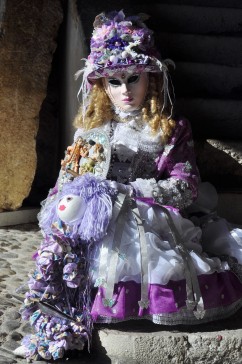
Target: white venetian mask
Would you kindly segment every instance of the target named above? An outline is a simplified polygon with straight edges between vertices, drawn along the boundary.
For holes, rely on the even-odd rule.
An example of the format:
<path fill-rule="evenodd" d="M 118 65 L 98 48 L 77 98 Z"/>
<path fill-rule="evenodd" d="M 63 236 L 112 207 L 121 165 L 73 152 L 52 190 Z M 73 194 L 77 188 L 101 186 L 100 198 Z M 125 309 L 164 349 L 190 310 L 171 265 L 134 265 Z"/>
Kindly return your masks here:
<path fill-rule="evenodd" d="M 145 72 L 138 74 L 131 74 L 128 72 L 121 72 L 113 74 L 115 75 L 109 77 L 103 78 L 103 83 L 105 90 L 113 104 L 121 110 L 125 112 L 131 112 L 139 109 L 142 105 L 146 96 L 149 79 L 147 73 Z"/>

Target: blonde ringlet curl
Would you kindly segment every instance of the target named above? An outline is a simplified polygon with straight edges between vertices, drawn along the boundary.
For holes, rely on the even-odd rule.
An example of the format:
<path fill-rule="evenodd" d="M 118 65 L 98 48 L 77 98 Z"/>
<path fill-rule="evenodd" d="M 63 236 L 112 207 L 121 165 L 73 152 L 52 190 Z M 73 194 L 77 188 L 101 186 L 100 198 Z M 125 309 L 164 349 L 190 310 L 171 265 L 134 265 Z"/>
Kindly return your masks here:
<path fill-rule="evenodd" d="M 88 101 L 88 105 L 83 119 L 83 109 L 81 105 L 78 112 L 74 120 L 73 125 L 77 128 L 83 128 L 89 130 L 100 126 L 104 124 L 104 123 L 113 119 L 112 103 L 105 91 L 101 79 L 95 80 L 95 82 L 90 93 Z"/>
<path fill-rule="evenodd" d="M 162 110 L 163 106 L 163 92 L 161 92 L 162 82 L 162 75 L 149 73 L 149 85 L 146 100 L 142 109 L 142 114 L 143 120 L 147 122 L 151 129 L 153 134 L 155 134 L 161 130 L 162 130 L 162 141 L 165 145 L 172 133 L 175 126 L 175 122 L 172 118 L 167 116 L 169 114 L 169 110 Z"/>
<path fill-rule="evenodd" d="M 165 144 L 171 135 L 176 123 L 171 117 L 166 116 L 167 110 L 162 111 L 163 104 L 161 88 L 162 88 L 162 78 L 156 74 L 154 75 L 150 73 L 149 76 L 149 83 L 147 92 L 147 96 L 141 111 L 143 120 L 150 126 L 153 135 L 162 130 L 162 143 Z M 74 120 L 74 126 L 77 128 L 83 128 L 87 130 L 98 127 L 115 118 L 112 106 L 113 105 L 103 86 L 102 79 L 95 80 L 95 82 L 90 93 L 86 112 L 83 119 L 83 112 L 81 106 Z"/>

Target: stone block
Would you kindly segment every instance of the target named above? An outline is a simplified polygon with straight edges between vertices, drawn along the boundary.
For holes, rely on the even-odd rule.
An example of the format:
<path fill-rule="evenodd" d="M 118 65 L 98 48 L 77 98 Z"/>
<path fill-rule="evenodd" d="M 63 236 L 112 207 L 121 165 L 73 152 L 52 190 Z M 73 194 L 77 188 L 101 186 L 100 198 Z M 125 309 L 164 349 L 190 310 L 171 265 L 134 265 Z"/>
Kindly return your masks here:
<path fill-rule="evenodd" d="M 180 363 L 193 364 L 216 363 L 236 364 L 241 363 L 242 358 L 241 349 L 242 344 L 241 329 L 235 330 L 227 330 L 225 329 L 217 331 L 214 326 L 212 332 L 202 330 L 206 328 L 210 326 L 203 326 L 201 332 L 197 326 L 194 332 L 185 331 L 177 329 L 177 331 L 167 329 L 164 332 L 161 326 L 160 331 L 146 332 L 128 331 L 128 332 L 109 329 L 99 330 L 97 334 L 100 339 L 100 344 L 94 349 L 99 353 L 105 350 L 106 356 L 110 358 L 117 358 L 111 363 L 160 364 L 176 364 Z"/>
<path fill-rule="evenodd" d="M 38 129 L 38 118 L 41 105 L 45 97 L 48 78 L 50 72 L 52 59 L 56 46 L 56 39 L 59 27 L 63 18 L 61 1 L 57 0 L 51 1 L 44 0 L 36 1 L 24 1 L 14 0 L 7 3 L 4 16 L 4 36 L 0 41 L 0 83 L 1 87 L 0 104 L 0 135 L 1 139 L 0 148 L 0 210 L 14 210 L 20 207 L 24 199 L 28 196 L 36 170 L 36 144 L 35 140 Z"/>
<path fill-rule="evenodd" d="M 196 141 L 195 146 L 197 162 L 201 175 L 202 181 L 208 181 L 214 184 L 220 191 L 235 192 L 241 193 L 242 189 L 242 145 L 241 141 L 208 139 L 207 141 Z"/>

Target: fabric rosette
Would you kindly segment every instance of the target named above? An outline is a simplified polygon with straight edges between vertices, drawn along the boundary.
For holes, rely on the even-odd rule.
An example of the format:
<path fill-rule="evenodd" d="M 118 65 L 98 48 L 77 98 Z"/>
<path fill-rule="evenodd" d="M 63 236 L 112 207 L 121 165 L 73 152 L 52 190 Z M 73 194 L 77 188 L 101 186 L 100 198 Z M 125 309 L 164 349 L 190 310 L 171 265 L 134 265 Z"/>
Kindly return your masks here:
<path fill-rule="evenodd" d="M 41 273 L 42 277 L 45 281 L 49 281 L 51 280 L 53 281 L 55 276 L 58 275 L 59 269 L 59 262 L 60 260 L 58 256 L 53 253 L 49 251 L 42 251 L 39 255 L 36 260 L 36 264 L 38 265 L 39 271 Z"/>
<path fill-rule="evenodd" d="M 66 350 L 83 350 L 84 345 L 87 340 L 87 334 L 82 325 L 74 324 L 69 324 L 64 320 L 59 319 L 54 317 L 50 317 L 39 314 L 37 317 L 36 326 L 35 326 L 38 331 L 35 335 L 28 335 L 23 339 L 22 344 L 25 348 L 26 352 L 27 361 L 43 359 L 48 360 L 54 359 L 55 360 L 63 358 Z"/>
<path fill-rule="evenodd" d="M 70 288 L 76 288 L 80 285 L 82 279 L 83 281 L 84 277 L 84 276 L 81 271 L 81 267 L 80 260 L 77 256 L 76 254 L 67 254 L 64 259 L 63 275 L 63 279 L 66 283 L 66 285 Z"/>

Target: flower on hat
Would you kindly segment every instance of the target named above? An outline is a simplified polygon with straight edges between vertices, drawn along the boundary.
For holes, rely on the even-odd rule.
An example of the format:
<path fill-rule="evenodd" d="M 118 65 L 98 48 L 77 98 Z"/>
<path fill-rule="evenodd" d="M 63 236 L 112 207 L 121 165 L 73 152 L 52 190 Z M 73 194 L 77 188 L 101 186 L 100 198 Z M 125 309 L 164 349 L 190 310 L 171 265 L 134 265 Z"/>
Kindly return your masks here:
<path fill-rule="evenodd" d="M 86 62 L 86 67 L 89 71 L 88 78 L 98 78 L 102 76 L 102 72 L 105 76 L 108 68 L 110 69 L 135 65 L 147 66 L 148 64 L 152 64 L 154 55 L 158 55 L 158 53 L 154 47 L 153 35 L 153 31 L 148 28 L 143 22 L 141 16 L 134 16 L 125 18 L 123 11 L 106 14 L 103 13 L 97 16 L 94 23 L 94 30 L 92 36 L 90 45 L 91 51 Z"/>

